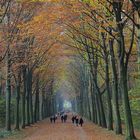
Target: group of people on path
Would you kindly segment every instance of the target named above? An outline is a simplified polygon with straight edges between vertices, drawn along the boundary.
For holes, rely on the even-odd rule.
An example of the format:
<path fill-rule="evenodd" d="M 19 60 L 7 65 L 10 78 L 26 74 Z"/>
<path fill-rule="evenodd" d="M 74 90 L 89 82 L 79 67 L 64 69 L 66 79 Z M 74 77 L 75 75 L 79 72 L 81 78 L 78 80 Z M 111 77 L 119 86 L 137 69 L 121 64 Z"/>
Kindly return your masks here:
<path fill-rule="evenodd" d="M 58 118 L 58 116 L 60 116 L 62 124 L 63 122 L 64 124 L 67 120 L 67 116 L 68 117 L 66 113 L 62 114 L 54 115 L 50 117 L 50 121 L 51 123 L 55 123 Z M 76 116 L 78 115 L 73 115 L 71 121 L 72 119 L 72 123 L 75 124 L 76 124 L 76 126 L 80 125 L 82 127 L 84 122 L 82 117 Z"/>
<path fill-rule="evenodd" d="M 72 122 L 74 125 L 75 123 L 77 127 L 79 124 L 82 128 L 84 122 L 81 116 L 80 118 L 77 116 L 73 116 L 72 118 Z"/>
<path fill-rule="evenodd" d="M 55 123 L 58 118 L 58 115 L 54 115 L 50 117 L 50 121 L 51 123 Z M 67 114 L 62 114 L 61 116 L 60 114 L 61 120 L 61 122 L 64 123 L 67 121 Z"/>
<path fill-rule="evenodd" d="M 63 114 L 65 115 L 61 115 L 61 122 L 64 123 L 67 121 L 67 114 Z"/>
<path fill-rule="evenodd" d="M 54 121 L 54 124 L 57 119 L 57 115 L 52 116 L 50 118 L 50 122 L 53 123 Z"/>

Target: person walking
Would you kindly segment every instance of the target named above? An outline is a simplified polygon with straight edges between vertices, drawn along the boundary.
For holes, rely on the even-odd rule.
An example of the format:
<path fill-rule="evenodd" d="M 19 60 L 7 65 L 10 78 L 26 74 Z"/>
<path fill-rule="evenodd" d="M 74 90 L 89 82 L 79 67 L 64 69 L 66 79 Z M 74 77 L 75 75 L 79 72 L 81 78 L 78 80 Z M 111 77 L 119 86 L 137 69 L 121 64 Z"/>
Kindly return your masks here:
<path fill-rule="evenodd" d="M 65 114 L 64 117 L 64 122 L 68 121 L 67 120 L 67 114 Z"/>
<path fill-rule="evenodd" d="M 73 116 L 72 118 L 72 122 L 74 125 L 75 120 L 75 116 Z"/>
<path fill-rule="evenodd" d="M 82 116 L 79 121 L 80 126 L 82 127 L 84 122 L 82 118 Z"/>
<path fill-rule="evenodd" d="M 77 115 L 76 117 L 76 121 L 75 119 L 76 123 L 76 125 L 77 127 L 79 123 L 79 119 Z"/>
<path fill-rule="evenodd" d="M 62 114 L 61 119 L 62 124 L 64 121 L 64 116 Z"/>

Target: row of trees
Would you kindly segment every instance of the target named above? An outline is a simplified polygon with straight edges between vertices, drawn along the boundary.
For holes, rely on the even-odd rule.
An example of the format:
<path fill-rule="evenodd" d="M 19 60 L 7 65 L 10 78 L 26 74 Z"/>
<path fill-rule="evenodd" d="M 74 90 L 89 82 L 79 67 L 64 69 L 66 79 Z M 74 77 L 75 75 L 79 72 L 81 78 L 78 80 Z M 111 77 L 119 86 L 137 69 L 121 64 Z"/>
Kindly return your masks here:
<path fill-rule="evenodd" d="M 29 0 L 18 1 L 4 0 L 0 2 L 1 11 L 0 9 L 0 47 L 1 83 L 1 91 L 6 88 L 6 129 L 11 130 L 10 114 L 11 102 L 11 98 L 15 94 L 16 106 L 15 108 L 16 112 L 16 129 L 19 129 L 20 117 L 22 120 L 22 127 L 32 124 L 41 118 L 47 117 L 57 111 L 57 104 L 62 108 L 61 98 L 55 94 L 54 87 L 58 74 L 63 73 L 62 82 L 66 76 L 75 90 L 75 94 L 72 96 L 72 104 L 75 111 L 88 118 L 98 125 L 108 129 L 109 130 L 114 130 L 116 134 L 122 134 L 122 125 L 120 109 L 121 104 L 123 107 L 125 121 L 126 139 L 129 140 L 135 139 L 134 129 L 133 124 L 129 99 L 128 92 L 128 79 L 131 75 L 131 69 L 127 70 L 132 66 L 130 60 L 139 60 L 140 29 L 139 20 L 140 16 L 139 9 L 140 4 L 138 0 L 99 0 L 72 1 L 60 0 L 53 0 L 50 2 L 45 1 L 41 2 L 38 0 L 35 1 Z M 59 60 L 66 62 L 68 58 L 76 60 L 69 62 L 68 66 L 65 65 L 59 66 Z M 135 69 L 138 69 L 137 65 L 134 65 Z M 73 49 L 68 49 L 69 45 Z M 68 70 L 65 74 L 63 70 Z M 19 116 L 21 110 L 22 117 Z M 64 66 L 67 68 L 61 68 Z"/>
<path fill-rule="evenodd" d="M 74 99 L 75 109 L 81 114 L 91 119 L 95 123 L 109 130 L 114 130 L 116 134 L 122 134 L 122 125 L 120 109 L 120 105 L 124 106 L 123 107 L 125 122 L 125 135 L 127 140 L 131 140 L 136 138 L 134 132 L 134 128 L 132 118 L 130 105 L 128 92 L 130 87 L 128 89 L 128 77 L 130 77 L 132 73 L 131 67 L 131 63 L 136 63 L 137 60 L 139 60 L 139 11 L 140 1 L 127 1 L 117 0 L 112 1 L 108 0 L 94 1 L 90 1 L 84 1 L 77 4 L 77 6 L 73 5 L 74 12 L 75 18 L 72 23 L 70 22 L 67 23 L 68 28 L 67 33 L 68 38 L 70 39 L 66 44 L 76 49 L 79 55 L 82 60 L 77 65 L 77 60 L 74 64 L 79 66 L 74 68 L 74 73 L 70 77 L 70 81 L 74 82 L 76 80 L 75 88 L 76 90 L 78 86 L 79 95 Z M 135 64 L 134 66 L 138 73 L 138 66 Z M 78 77 L 78 79 L 74 79 L 71 77 Z M 92 105 L 88 104 L 92 102 Z M 80 105 L 80 108 L 78 107 L 75 107 Z"/>
<path fill-rule="evenodd" d="M 54 114 L 56 106 L 56 101 L 54 100 L 53 89 L 54 89 L 53 84 L 54 78 L 56 75 L 58 69 L 57 64 L 59 44 L 57 43 L 57 39 L 59 32 L 55 24 L 53 24 L 56 18 L 47 17 L 47 13 L 49 13 L 51 8 L 51 4 L 46 5 L 42 2 L 37 1 L 35 2 L 28 0 L 16 1 L 18 0 L 2 0 L 0 3 L 0 85 L 0 100 L 5 100 L 6 104 L 6 114 L 4 115 L 6 118 L 5 122 L 6 124 L 6 130 L 10 131 L 12 126 L 11 121 L 11 110 L 12 106 L 11 101 L 14 100 L 14 107 L 15 129 L 20 130 L 20 123 L 22 128 L 28 126 L 53 114 Z M 53 31 L 52 26 L 54 29 Z"/>

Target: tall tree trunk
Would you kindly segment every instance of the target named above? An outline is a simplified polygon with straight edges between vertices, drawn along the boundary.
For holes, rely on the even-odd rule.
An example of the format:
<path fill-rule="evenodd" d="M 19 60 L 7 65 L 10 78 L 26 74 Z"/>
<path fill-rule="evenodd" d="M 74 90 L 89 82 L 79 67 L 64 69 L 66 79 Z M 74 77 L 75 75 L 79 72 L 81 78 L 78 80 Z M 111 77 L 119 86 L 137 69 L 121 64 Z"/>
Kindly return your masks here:
<path fill-rule="evenodd" d="M 109 61 L 108 57 L 109 53 L 107 49 L 105 34 L 103 33 L 101 33 L 103 45 L 102 49 L 103 51 L 105 63 L 105 81 L 107 93 L 107 126 L 108 130 L 113 130 L 113 123 L 112 108 L 111 99 L 110 86 L 109 71 Z"/>
<path fill-rule="evenodd" d="M 26 122 L 27 120 L 26 125 L 29 126 L 30 124 L 30 83 L 31 85 L 30 80 L 30 75 L 29 68 L 26 75 L 27 82 L 26 83 L 27 88 L 26 97 Z"/>
<path fill-rule="evenodd" d="M 45 99 L 44 94 L 42 90 L 42 100 L 41 107 L 41 111 L 42 121 L 45 117 L 45 102 L 44 104 L 45 100 L 44 97 Z"/>
<path fill-rule="evenodd" d="M 94 109 L 95 108 L 93 94 L 92 85 L 91 80 L 91 76 L 90 74 L 89 81 L 89 90 L 88 88 L 89 92 L 89 98 L 88 96 L 90 103 L 90 107 L 91 115 L 91 119 L 95 124 L 95 116 L 94 118 L 95 114 Z"/>
<path fill-rule="evenodd" d="M 29 71 L 28 75 L 29 81 L 28 85 L 29 99 L 29 104 L 30 118 L 30 123 L 33 124 L 34 124 L 34 120 L 33 111 L 33 105 L 32 92 L 32 71 Z"/>
<path fill-rule="evenodd" d="M 94 75 L 93 78 L 94 76 L 93 81 L 95 89 L 96 96 L 97 98 L 97 102 L 96 100 L 99 112 L 99 118 L 101 119 L 100 122 L 102 127 L 106 128 L 107 126 L 106 127 L 106 122 L 104 110 L 103 103 L 100 90 L 97 83 L 97 73 L 96 71 Z"/>
<path fill-rule="evenodd" d="M 21 80 L 19 79 L 21 79 L 20 74 L 21 74 L 19 71 L 16 85 L 16 120 L 15 118 L 16 122 L 15 126 L 16 124 L 15 129 L 19 130 L 19 113 L 20 115 L 19 111 L 19 107 L 20 103 L 19 105 L 20 99 L 20 84 Z"/>
<path fill-rule="evenodd" d="M 114 129 L 116 134 L 122 134 L 122 129 L 121 120 L 119 108 L 118 95 L 118 80 L 117 71 L 115 63 L 115 56 L 113 46 L 113 40 L 110 40 L 109 42 L 110 48 L 111 62 L 112 66 L 113 80 L 113 87 L 112 98 L 113 102 L 112 100 L 113 107 L 114 121 Z"/>
<path fill-rule="evenodd" d="M 109 75 L 109 71 L 108 62 L 107 61 L 109 60 L 106 60 L 106 64 L 105 68 L 106 74 L 106 78 L 105 83 L 106 81 L 107 96 L 107 104 L 108 106 L 107 109 L 108 107 L 107 112 L 107 120 L 108 118 L 107 123 L 108 121 L 107 126 L 108 130 L 113 130 L 113 120 L 112 111 L 111 96 L 110 90 Z"/>
<path fill-rule="evenodd" d="M 33 105 L 32 92 L 30 92 L 30 100 L 29 98 L 30 102 L 29 100 L 30 104 L 30 123 L 33 124 L 34 124 L 33 109 Z"/>
<path fill-rule="evenodd" d="M 6 130 L 9 131 L 11 130 L 11 65 L 10 54 L 10 50 L 8 46 L 8 49 L 6 59 Z"/>
<path fill-rule="evenodd" d="M 119 64 L 120 80 L 121 91 L 124 109 L 125 124 L 126 128 L 126 140 L 130 140 L 135 139 L 135 137 L 133 125 L 131 112 L 129 100 L 128 93 L 128 88 L 127 81 L 128 83 L 127 76 L 127 66 L 125 62 L 127 62 L 127 60 L 125 60 L 125 43 L 123 29 L 124 28 L 122 24 L 122 17 L 121 13 L 122 9 L 122 1 L 115 1 L 117 2 L 113 2 L 113 9 L 116 17 L 116 21 L 118 24 L 117 23 L 118 35 L 119 35 L 118 38 L 119 42 L 118 40 L 118 54 Z M 129 59 L 128 57 L 127 59 Z"/>
<path fill-rule="evenodd" d="M 85 73 L 84 71 L 85 75 L 84 81 L 85 85 L 84 83 L 85 87 L 85 91 L 86 105 L 86 112 L 88 112 L 87 115 L 88 119 L 91 120 L 91 111 L 90 106 L 89 93 L 89 73 L 87 68 L 85 66 L 85 71 L 84 69 Z"/>
<path fill-rule="evenodd" d="M 126 140 L 132 140 L 136 138 L 134 132 L 133 124 L 132 119 L 131 111 L 130 106 L 128 94 L 127 81 L 127 74 L 126 70 L 122 61 L 121 60 L 120 67 L 120 74 L 121 90 L 122 95 L 124 110 L 124 112 L 125 116 L 124 114 L 125 120 L 126 134 L 125 133 L 126 137 Z"/>
<path fill-rule="evenodd" d="M 95 110 L 97 113 L 97 124 L 100 126 L 102 126 L 101 119 L 100 111 L 98 98 L 97 95 L 97 94 L 96 92 L 94 98 L 95 96 Z M 95 91 L 94 90 L 94 92 L 95 92 Z"/>
<path fill-rule="evenodd" d="M 35 99 L 35 104 L 34 107 L 35 105 L 34 116 L 34 120 L 36 123 L 39 119 L 39 80 L 37 76 L 36 82 L 36 86 Z"/>
<path fill-rule="evenodd" d="M 43 89 L 41 95 L 40 108 L 40 120 L 43 120 L 44 118 L 44 96 Z"/>
<path fill-rule="evenodd" d="M 45 110 L 44 115 L 45 119 L 46 118 L 48 113 L 47 103 L 48 104 L 46 97 L 45 96 L 44 103 L 44 112 Z"/>
<path fill-rule="evenodd" d="M 26 68 L 24 65 L 22 70 L 23 76 L 23 93 L 21 95 L 21 107 L 22 121 L 22 128 L 25 128 L 25 118 L 26 120 L 25 115 L 25 102 L 26 104 L 25 100 L 26 90 L 27 92 L 26 88 L 27 90 L 26 85 Z"/>

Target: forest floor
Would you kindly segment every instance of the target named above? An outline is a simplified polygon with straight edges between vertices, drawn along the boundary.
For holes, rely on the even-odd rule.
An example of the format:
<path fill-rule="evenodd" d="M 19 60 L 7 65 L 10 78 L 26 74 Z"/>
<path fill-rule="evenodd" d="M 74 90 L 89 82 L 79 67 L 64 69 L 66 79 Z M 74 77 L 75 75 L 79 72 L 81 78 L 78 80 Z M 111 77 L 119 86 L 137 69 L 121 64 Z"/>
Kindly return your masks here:
<path fill-rule="evenodd" d="M 2 139 L 3 140 L 124 140 L 124 136 L 122 135 L 114 135 L 116 134 L 112 131 L 107 131 L 107 130 L 93 124 L 94 123 L 89 122 L 85 122 L 83 126 L 83 127 L 78 126 L 78 127 L 71 123 L 71 116 L 68 116 L 68 121 L 65 123 L 61 123 L 60 119 L 59 117 L 55 124 L 51 124 L 48 119 L 41 121 L 36 124 L 26 128 L 26 129 L 23 130 L 17 135 L 12 136 L 8 138 Z M 137 138 L 140 138 L 140 131 L 139 133 L 135 133 L 137 134 Z"/>

